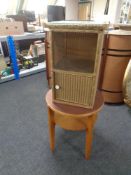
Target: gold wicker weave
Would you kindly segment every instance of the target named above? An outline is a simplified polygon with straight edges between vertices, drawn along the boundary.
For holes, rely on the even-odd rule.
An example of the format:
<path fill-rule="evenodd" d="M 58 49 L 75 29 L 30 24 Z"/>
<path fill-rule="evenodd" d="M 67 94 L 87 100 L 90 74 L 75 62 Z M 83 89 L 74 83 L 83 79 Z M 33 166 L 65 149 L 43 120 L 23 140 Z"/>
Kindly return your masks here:
<path fill-rule="evenodd" d="M 91 23 L 85 22 L 51 22 L 46 25 L 50 28 L 51 34 L 51 46 L 52 54 L 51 59 L 52 57 L 53 79 L 53 100 L 56 102 L 64 103 L 88 108 L 92 108 L 94 104 L 94 101 L 96 93 L 98 76 L 100 62 L 102 46 L 103 42 L 104 31 L 107 27 L 107 24 L 98 24 L 90 22 Z"/>
<path fill-rule="evenodd" d="M 130 60 L 127 67 L 124 78 L 123 84 L 123 88 L 124 102 L 130 106 L 131 108 L 131 60 Z"/>

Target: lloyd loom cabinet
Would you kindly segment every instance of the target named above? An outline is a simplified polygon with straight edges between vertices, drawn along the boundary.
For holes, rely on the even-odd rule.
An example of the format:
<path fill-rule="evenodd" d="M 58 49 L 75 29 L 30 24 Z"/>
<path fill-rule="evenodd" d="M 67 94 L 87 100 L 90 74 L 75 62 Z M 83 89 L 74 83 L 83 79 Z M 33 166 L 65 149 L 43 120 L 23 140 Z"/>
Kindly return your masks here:
<path fill-rule="evenodd" d="M 49 28 L 50 32 L 50 40 L 51 38 L 50 46 L 52 62 L 52 74 L 53 82 L 52 86 L 53 94 L 53 101 L 56 102 L 68 104 L 76 106 L 79 106 L 87 108 L 92 108 L 94 104 L 95 95 L 96 95 L 98 76 L 100 62 L 102 46 L 103 42 L 104 31 L 109 26 L 106 24 L 98 24 L 91 22 L 78 22 L 73 21 L 69 22 L 70 21 L 62 22 L 53 22 L 47 23 L 47 27 Z"/>

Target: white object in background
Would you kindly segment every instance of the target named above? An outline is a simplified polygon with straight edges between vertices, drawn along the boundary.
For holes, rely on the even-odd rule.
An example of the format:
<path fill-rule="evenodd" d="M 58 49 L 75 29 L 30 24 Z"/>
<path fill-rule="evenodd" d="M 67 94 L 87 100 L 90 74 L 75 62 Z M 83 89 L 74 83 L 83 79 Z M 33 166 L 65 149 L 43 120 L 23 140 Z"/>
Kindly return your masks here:
<path fill-rule="evenodd" d="M 0 55 L 4 55 L 3 52 L 2 45 L 0 41 Z"/>

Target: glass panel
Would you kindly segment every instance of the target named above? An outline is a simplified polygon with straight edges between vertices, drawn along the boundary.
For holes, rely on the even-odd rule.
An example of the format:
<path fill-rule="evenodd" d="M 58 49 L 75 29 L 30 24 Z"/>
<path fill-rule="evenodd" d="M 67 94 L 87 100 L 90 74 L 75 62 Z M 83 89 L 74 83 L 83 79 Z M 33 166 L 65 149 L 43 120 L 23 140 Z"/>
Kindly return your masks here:
<path fill-rule="evenodd" d="M 54 64 L 54 68 L 57 69 L 68 71 L 84 72 L 93 73 L 94 71 L 94 69 L 96 54 L 97 41 L 98 35 L 95 33 L 88 33 L 68 32 L 53 32 L 53 52 Z"/>

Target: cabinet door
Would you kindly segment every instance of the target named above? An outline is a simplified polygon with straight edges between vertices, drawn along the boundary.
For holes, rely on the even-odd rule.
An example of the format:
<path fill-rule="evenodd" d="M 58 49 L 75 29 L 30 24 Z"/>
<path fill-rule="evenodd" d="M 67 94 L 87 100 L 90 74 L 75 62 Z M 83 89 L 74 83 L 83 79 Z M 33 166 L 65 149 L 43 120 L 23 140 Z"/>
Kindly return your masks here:
<path fill-rule="evenodd" d="M 65 72 L 59 71 L 61 72 L 54 72 L 53 75 L 54 83 L 53 92 L 54 100 L 58 102 L 75 105 L 76 106 L 80 106 L 88 108 L 92 108 L 94 101 L 96 90 L 95 79 L 96 79 L 94 75 L 82 74 L 78 74 Z"/>

